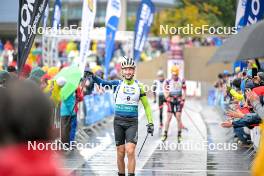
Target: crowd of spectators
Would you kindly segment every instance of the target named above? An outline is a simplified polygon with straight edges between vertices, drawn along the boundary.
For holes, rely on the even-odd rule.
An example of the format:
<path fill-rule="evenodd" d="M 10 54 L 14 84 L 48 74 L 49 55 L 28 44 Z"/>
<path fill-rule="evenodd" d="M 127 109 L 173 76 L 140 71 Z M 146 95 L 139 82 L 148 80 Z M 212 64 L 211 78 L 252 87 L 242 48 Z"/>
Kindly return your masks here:
<path fill-rule="evenodd" d="M 264 73 L 262 68 L 258 60 L 248 60 L 245 67 L 236 67 L 234 73 L 230 74 L 227 70 L 219 74 L 217 82 L 215 84 L 216 91 L 215 98 L 215 104 L 221 106 L 224 111 L 225 117 L 225 121 L 220 125 L 224 128 L 233 128 L 234 132 L 234 140 L 243 147 L 247 147 L 252 145 L 252 141 L 250 133 L 250 130 L 260 125 L 264 116 Z"/>

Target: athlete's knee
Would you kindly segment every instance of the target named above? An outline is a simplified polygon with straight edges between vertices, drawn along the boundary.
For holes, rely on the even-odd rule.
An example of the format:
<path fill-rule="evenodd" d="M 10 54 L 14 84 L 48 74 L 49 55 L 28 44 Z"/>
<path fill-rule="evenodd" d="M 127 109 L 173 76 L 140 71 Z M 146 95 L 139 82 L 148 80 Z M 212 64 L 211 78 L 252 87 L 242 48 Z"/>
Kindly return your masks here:
<path fill-rule="evenodd" d="M 176 117 L 180 119 L 181 117 L 181 112 L 177 112 L 176 115 Z"/>
<path fill-rule="evenodd" d="M 135 155 L 135 148 L 130 146 L 126 147 L 126 152 L 128 157 L 134 157 Z"/>
<path fill-rule="evenodd" d="M 131 158 L 135 157 L 135 150 L 134 149 L 130 149 L 128 150 L 127 151 L 127 157 L 129 158 L 133 157 Z"/>
<path fill-rule="evenodd" d="M 117 152 L 118 158 L 122 158 L 121 159 L 125 157 L 125 152 L 123 151 L 119 151 Z"/>
<path fill-rule="evenodd" d="M 125 146 L 123 145 L 119 146 L 117 148 L 117 154 L 118 158 L 122 159 L 123 158 L 125 157 Z"/>
<path fill-rule="evenodd" d="M 170 121 L 172 117 L 172 113 L 168 113 L 167 118 L 168 121 Z"/>

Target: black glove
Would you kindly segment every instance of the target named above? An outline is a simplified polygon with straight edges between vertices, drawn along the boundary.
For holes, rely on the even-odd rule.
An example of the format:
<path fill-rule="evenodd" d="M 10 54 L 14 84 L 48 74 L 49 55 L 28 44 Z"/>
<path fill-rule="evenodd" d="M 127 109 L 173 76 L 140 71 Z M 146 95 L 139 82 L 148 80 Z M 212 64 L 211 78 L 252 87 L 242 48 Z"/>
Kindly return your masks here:
<path fill-rule="evenodd" d="M 154 130 L 154 125 L 151 123 L 145 126 L 149 127 L 147 128 L 147 132 L 151 134 L 151 136 L 153 136 Z"/>
<path fill-rule="evenodd" d="M 93 77 L 94 75 L 95 74 L 91 71 L 87 69 L 87 70 L 84 71 L 84 77 Z"/>

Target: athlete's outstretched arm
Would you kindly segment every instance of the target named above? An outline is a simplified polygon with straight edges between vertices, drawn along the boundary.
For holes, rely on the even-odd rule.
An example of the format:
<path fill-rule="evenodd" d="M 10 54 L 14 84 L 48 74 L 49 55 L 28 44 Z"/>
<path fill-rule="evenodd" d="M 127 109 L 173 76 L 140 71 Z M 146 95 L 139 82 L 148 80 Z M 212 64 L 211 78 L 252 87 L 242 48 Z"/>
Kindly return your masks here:
<path fill-rule="evenodd" d="M 105 85 L 110 86 L 117 86 L 119 84 L 119 80 L 104 80 L 100 78 L 99 77 L 94 75 L 92 78 L 93 78 L 94 82 L 98 84 L 98 85 L 107 86 Z"/>
<path fill-rule="evenodd" d="M 153 124 L 153 120 L 151 108 L 146 95 L 145 90 L 144 92 L 143 87 L 144 86 L 140 85 L 140 99 L 142 103 L 146 114 L 147 120 L 149 124 Z"/>

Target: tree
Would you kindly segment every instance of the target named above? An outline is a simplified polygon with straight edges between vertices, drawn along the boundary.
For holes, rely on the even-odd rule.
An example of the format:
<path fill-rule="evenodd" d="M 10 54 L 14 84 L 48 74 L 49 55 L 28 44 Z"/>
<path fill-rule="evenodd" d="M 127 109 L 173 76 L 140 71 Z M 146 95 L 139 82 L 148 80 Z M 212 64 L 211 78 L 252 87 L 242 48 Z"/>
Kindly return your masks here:
<path fill-rule="evenodd" d="M 159 35 L 160 29 L 160 25 L 172 27 L 178 27 L 187 26 L 188 24 L 192 24 L 194 28 L 195 27 L 201 27 L 202 25 L 209 24 L 209 18 L 203 13 L 202 12 L 197 5 L 193 4 L 189 1 L 185 0 L 184 5 L 180 4 L 179 7 L 174 8 L 172 9 L 164 10 L 157 13 L 155 17 L 154 22 L 152 29 L 153 34 L 155 35 Z"/>
<path fill-rule="evenodd" d="M 236 6 L 237 4 L 235 0 L 210 0 L 210 3 L 213 5 L 217 6 L 220 11 L 222 12 L 221 15 L 217 15 L 217 19 L 218 17 L 219 21 L 221 21 L 223 25 L 228 26 L 233 26 L 235 25 L 236 11 Z"/>
<path fill-rule="evenodd" d="M 194 27 L 199 27 L 206 24 L 207 25 L 216 27 L 217 26 L 234 26 L 235 21 L 236 3 L 234 0 L 180 0 L 175 8 L 163 10 L 157 13 L 156 13 L 153 26 L 151 32 L 155 35 L 159 35 L 160 25 L 172 27 L 176 27 L 185 26 L 188 24 L 193 24 Z"/>
<path fill-rule="evenodd" d="M 215 22 L 219 24 L 220 22 L 222 25 L 229 26 L 233 26 L 235 23 L 236 8 L 237 2 L 234 0 L 181 0 L 181 4 L 183 4 L 183 5 L 189 2 L 190 3 L 195 5 L 199 7 L 199 8 L 203 13 L 207 13 L 210 12 L 210 15 L 215 15 L 218 20 L 218 23 L 216 20 Z"/>

